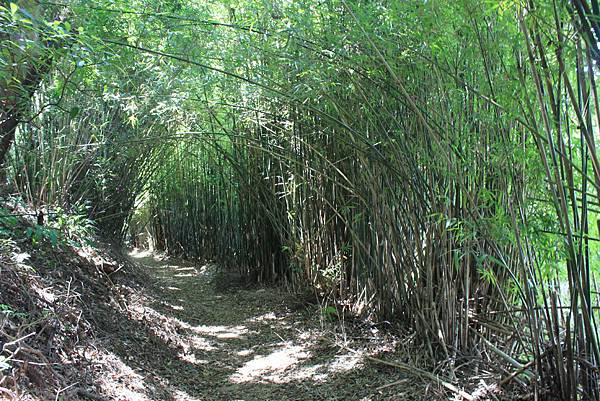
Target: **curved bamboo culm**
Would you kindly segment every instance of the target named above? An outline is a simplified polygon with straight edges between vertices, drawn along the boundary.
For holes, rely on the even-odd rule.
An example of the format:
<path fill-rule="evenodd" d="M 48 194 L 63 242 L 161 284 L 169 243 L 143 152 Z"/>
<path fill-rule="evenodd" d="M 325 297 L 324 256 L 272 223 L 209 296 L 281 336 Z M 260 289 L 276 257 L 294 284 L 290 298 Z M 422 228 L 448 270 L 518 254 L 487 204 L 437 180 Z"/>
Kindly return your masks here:
<path fill-rule="evenodd" d="M 297 13 L 307 29 L 280 30 L 268 16 L 249 26 L 233 21 L 210 25 L 203 54 L 194 46 L 208 23 L 184 16 L 133 14 L 148 24 L 188 23 L 180 33 L 190 37 L 178 47 L 160 39 L 134 42 L 107 37 L 101 45 L 134 58 L 145 68 L 112 97 L 90 98 L 71 93 L 62 107 L 72 113 L 41 111 L 53 92 L 43 86 L 31 104 L 45 130 L 24 124 L 16 139 L 9 166 L 15 188 L 34 202 L 69 205 L 87 203 L 89 214 L 108 235 L 124 239 L 148 232 L 155 248 L 173 255 L 214 261 L 253 281 L 284 284 L 292 290 L 311 290 L 361 315 L 396 321 L 419 335 L 432 361 L 467 358 L 485 347 L 518 371 L 538 395 L 553 394 L 564 400 L 599 400 L 600 363 L 598 317 L 600 171 L 596 145 L 600 114 L 597 89 L 599 13 L 596 1 L 530 2 L 501 2 L 490 8 L 486 2 L 464 1 L 442 5 L 436 2 L 365 5 L 347 1 L 327 3 L 328 18 Z M 122 105 L 139 95 L 137 113 Z M 155 69 L 162 74 L 155 88 L 151 82 Z"/>

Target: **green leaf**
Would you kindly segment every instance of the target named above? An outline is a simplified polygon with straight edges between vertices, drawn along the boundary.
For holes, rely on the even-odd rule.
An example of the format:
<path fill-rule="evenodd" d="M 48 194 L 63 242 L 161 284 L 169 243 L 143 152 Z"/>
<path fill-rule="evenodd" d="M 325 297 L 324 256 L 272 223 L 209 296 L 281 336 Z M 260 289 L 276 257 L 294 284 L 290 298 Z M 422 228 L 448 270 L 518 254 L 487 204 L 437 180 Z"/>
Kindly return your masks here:
<path fill-rule="evenodd" d="M 58 238 L 57 231 L 55 230 L 48 230 L 48 236 L 50 240 L 53 247 L 55 247 L 58 243 Z"/>
<path fill-rule="evenodd" d="M 19 9 L 19 6 L 16 4 L 11 2 L 10 5 L 11 12 L 13 16 L 15 16 Z"/>
<path fill-rule="evenodd" d="M 76 118 L 78 115 L 80 111 L 80 108 L 76 106 L 75 106 L 73 107 L 72 107 L 69 114 L 72 119 Z"/>

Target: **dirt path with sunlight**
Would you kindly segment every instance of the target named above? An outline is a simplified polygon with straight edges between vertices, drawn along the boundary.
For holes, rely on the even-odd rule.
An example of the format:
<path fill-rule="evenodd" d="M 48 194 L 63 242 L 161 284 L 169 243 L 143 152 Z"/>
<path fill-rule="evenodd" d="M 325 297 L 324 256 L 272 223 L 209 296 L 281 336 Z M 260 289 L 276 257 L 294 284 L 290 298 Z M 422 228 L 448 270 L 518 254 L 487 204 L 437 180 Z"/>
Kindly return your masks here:
<path fill-rule="evenodd" d="M 104 340 L 107 352 L 96 354 L 102 391 L 113 395 L 116 400 L 174 400 L 321 400 L 422 399 L 427 386 L 403 378 L 400 372 L 386 366 L 366 363 L 361 354 L 386 352 L 381 343 L 392 347 L 394 338 L 385 338 L 374 328 L 342 329 L 339 323 L 323 323 L 317 306 L 305 306 L 286 293 L 272 288 L 244 288 L 237 285 L 232 277 L 220 275 L 214 267 L 157 260 L 146 254 L 133 254 L 132 258 L 146 267 L 152 282 L 137 292 L 131 292 L 124 301 L 128 318 L 114 318 L 110 332 L 118 334 Z M 357 355 L 336 345 L 333 340 L 343 338 L 344 331 L 351 347 L 360 351 Z M 398 385 L 388 385 L 400 381 Z"/>

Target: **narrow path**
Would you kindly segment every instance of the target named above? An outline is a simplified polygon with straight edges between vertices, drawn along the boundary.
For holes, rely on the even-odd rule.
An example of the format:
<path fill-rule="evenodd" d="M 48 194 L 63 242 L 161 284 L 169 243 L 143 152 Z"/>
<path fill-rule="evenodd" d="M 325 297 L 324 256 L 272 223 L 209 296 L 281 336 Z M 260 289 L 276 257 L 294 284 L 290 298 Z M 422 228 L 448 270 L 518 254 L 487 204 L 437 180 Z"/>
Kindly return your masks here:
<path fill-rule="evenodd" d="M 100 391 L 118 400 L 162 400 L 166 401 L 219 400 L 358 400 L 393 399 L 399 400 L 422 399 L 424 387 L 421 383 L 411 383 L 421 389 L 417 392 L 403 381 L 401 386 L 378 388 L 403 379 L 400 372 L 388 367 L 365 363 L 360 353 L 386 352 L 380 344 L 393 343 L 393 338 L 383 339 L 376 329 L 357 331 L 350 337 L 351 347 L 361 350 L 358 355 L 334 345 L 335 338 L 350 333 L 338 323 L 324 322 L 318 306 L 306 306 L 285 292 L 270 288 L 245 288 L 236 284 L 234 277 L 221 275 L 214 267 L 157 260 L 147 254 L 136 254 L 134 259 L 145 266 L 152 280 L 144 290 L 130 293 L 126 300 L 127 318 L 112 317 L 107 332 L 118 333 L 103 340 L 107 352 L 96 351 L 95 358 L 105 371 L 108 365 L 111 371 L 102 373 Z"/>

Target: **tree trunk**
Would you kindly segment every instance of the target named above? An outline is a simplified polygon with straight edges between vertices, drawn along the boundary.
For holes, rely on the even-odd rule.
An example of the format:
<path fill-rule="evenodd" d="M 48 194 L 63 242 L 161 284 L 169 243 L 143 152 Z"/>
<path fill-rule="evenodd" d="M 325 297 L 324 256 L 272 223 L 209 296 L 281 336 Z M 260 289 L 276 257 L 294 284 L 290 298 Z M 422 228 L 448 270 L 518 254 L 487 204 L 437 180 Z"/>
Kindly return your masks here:
<path fill-rule="evenodd" d="M 2 109 L 0 112 L 0 168 L 4 165 L 7 154 L 14 141 L 17 126 L 21 121 L 30 104 L 31 99 L 37 90 L 45 75 L 49 72 L 52 62 L 51 55 L 38 60 L 37 66 L 33 64 L 28 70 L 20 88 L 11 97 L 10 95 L 4 100 Z"/>

